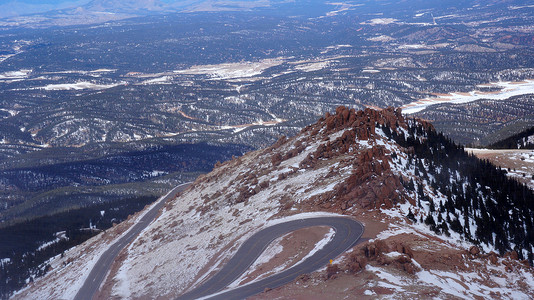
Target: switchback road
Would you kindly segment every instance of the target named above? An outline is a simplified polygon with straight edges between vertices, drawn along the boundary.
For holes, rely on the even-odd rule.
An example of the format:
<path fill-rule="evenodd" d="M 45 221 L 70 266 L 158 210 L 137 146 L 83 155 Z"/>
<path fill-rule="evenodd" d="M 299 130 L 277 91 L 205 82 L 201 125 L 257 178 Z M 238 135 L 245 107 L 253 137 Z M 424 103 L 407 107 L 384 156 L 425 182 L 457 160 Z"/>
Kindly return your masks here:
<path fill-rule="evenodd" d="M 104 252 L 95 265 L 81 288 L 76 295 L 74 299 L 77 300 L 91 300 L 98 290 L 118 253 L 127 245 L 137 237 L 137 235 L 151 223 L 157 215 L 159 211 L 167 201 L 173 198 L 187 187 L 191 183 L 185 183 L 176 187 L 163 197 L 158 200 L 157 204 L 152 207 L 139 221 L 116 242 L 112 245 Z"/>
<path fill-rule="evenodd" d="M 200 298 L 207 299 L 243 299 L 262 292 L 267 288 L 275 288 L 291 282 L 300 275 L 313 272 L 325 266 L 328 262 L 355 245 L 365 229 L 362 224 L 352 219 L 341 217 L 318 217 L 291 221 L 274 225 L 257 232 L 244 242 L 237 252 L 221 270 L 202 285 L 178 298 L 180 300 L 196 299 Z M 261 280 L 241 286 L 237 288 L 222 292 L 222 290 L 241 276 L 253 263 L 273 240 L 285 234 L 299 229 L 314 226 L 330 226 L 336 231 L 332 240 L 320 250 L 302 262 L 282 272 Z"/>

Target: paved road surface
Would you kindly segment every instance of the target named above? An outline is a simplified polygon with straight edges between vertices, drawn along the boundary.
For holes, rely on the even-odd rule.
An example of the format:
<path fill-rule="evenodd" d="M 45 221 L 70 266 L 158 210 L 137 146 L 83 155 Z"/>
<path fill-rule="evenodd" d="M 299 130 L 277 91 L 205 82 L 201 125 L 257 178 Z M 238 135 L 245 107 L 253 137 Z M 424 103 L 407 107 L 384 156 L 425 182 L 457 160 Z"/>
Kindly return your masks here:
<path fill-rule="evenodd" d="M 279 224 L 266 228 L 256 233 L 247 240 L 225 266 L 221 270 L 202 285 L 178 298 L 180 300 L 196 299 L 206 297 L 205 299 L 243 299 L 262 292 L 267 288 L 275 288 L 291 282 L 300 275 L 313 272 L 325 266 L 330 260 L 335 258 L 356 244 L 365 229 L 362 224 L 352 219 L 341 217 L 319 217 L 315 218 L 297 220 Z M 323 248 L 302 262 L 282 272 L 256 282 L 214 295 L 223 289 L 242 275 L 274 239 L 294 230 L 313 226 L 330 226 L 336 231 L 332 240 Z"/>
<path fill-rule="evenodd" d="M 105 251 L 94 266 L 85 282 L 74 298 L 76 300 L 91 300 L 98 290 L 118 253 L 127 245 L 134 240 L 136 236 L 152 222 L 164 204 L 186 188 L 191 183 L 185 183 L 176 187 L 164 197 L 162 197 L 156 205 L 150 210 L 122 237 Z"/>

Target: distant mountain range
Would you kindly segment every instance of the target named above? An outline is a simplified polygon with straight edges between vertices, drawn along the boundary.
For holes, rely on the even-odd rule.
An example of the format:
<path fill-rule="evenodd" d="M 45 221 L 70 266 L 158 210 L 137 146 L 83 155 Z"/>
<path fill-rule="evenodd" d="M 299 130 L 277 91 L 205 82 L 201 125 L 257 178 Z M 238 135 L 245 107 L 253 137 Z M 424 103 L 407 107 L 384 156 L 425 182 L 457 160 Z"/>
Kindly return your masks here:
<path fill-rule="evenodd" d="M 0 18 L 14 18 L 35 15 L 45 14 L 49 16 L 63 16 L 84 14 L 89 15 L 96 12 L 99 13 L 105 12 L 107 13 L 133 16 L 142 15 L 158 12 L 209 11 L 230 11 L 250 9 L 256 7 L 262 7 L 269 6 L 272 1 L 221 1 L 189 0 L 183 1 L 169 0 L 165 1 L 153 0 L 128 0 L 124 1 L 112 0 L 79 0 L 77 1 L 71 0 L 45 1 L 15 0 L 0 5 Z"/>
<path fill-rule="evenodd" d="M 71 0 L 43 1 L 17 0 L 13 0 L 6 3 L 0 4 L 0 18 L 15 17 L 33 14 L 45 13 L 51 11 L 78 7 L 82 5 L 86 4 L 91 0 L 77 0 L 79 1 Z"/>

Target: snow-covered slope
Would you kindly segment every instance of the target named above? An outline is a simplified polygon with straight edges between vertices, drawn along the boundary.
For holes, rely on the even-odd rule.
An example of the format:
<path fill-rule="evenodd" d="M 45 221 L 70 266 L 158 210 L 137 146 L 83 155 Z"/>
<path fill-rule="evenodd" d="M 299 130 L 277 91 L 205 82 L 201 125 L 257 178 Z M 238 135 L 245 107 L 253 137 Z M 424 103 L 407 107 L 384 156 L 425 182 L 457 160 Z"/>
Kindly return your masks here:
<path fill-rule="evenodd" d="M 303 129 L 299 135 L 290 139 L 282 138 L 272 146 L 217 165 L 211 173 L 201 176 L 179 197 L 168 203 L 157 219 L 119 255 L 100 292 L 100 298 L 116 297 L 132 299 L 160 297 L 164 299 L 172 299 L 198 285 L 215 272 L 229 259 L 245 239 L 259 229 L 281 220 L 328 214 L 353 216 L 365 224 L 366 230 L 363 237 L 373 239 L 357 246 L 324 270 L 298 278 L 293 284 L 258 296 L 266 298 L 293 295 L 305 295 L 310 291 L 329 293 L 335 298 L 384 295 L 405 298 L 425 290 L 430 297 L 441 295 L 445 298 L 466 298 L 492 296 L 499 298 L 526 298 L 534 296 L 528 284 L 534 283 L 532 268 L 518 259 L 531 256 L 532 248 L 527 217 L 530 208 L 522 204 L 520 197 L 507 191 L 499 192 L 487 180 L 484 174 L 473 174 L 478 162 L 435 132 L 431 125 L 423 121 L 405 120 L 398 109 L 354 111 L 340 106 L 334 115 L 327 114 L 316 123 Z M 287 267 L 291 257 L 305 257 L 307 251 L 316 251 L 329 237 L 321 228 L 314 236 L 324 236 L 301 248 L 288 242 L 288 238 L 277 239 L 257 264 L 233 285 L 252 280 L 246 276 Z M 80 267 L 89 258 L 80 257 L 77 264 L 61 264 L 67 258 L 57 258 L 54 270 L 19 294 L 18 298 L 69 298 L 71 294 L 60 288 L 58 281 L 75 277 Z M 96 238 L 78 247 L 75 251 L 83 252 L 86 247 L 106 248 L 106 241 Z M 488 216 L 488 212 L 500 212 L 499 203 L 511 217 Z M 488 225 L 502 224 L 501 237 L 488 229 Z M 523 230 L 524 235 L 510 236 L 512 228 Z M 506 253 L 506 259 L 491 251 Z M 119 234 L 114 228 L 106 234 Z"/>

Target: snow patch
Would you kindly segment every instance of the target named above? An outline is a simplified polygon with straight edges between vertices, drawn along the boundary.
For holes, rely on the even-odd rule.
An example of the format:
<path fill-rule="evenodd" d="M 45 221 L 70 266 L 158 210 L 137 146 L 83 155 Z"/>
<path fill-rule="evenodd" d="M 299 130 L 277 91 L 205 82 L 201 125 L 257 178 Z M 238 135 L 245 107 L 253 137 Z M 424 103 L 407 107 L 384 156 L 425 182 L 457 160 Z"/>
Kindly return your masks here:
<path fill-rule="evenodd" d="M 522 82 L 500 82 L 492 83 L 482 86 L 497 87 L 501 89 L 499 92 L 482 92 L 477 90 L 465 93 L 452 93 L 445 95 L 438 95 L 435 97 L 422 99 L 412 102 L 401 107 L 403 109 L 403 113 L 411 114 L 419 112 L 431 105 L 443 103 L 452 103 L 456 104 L 461 103 L 467 103 L 483 99 L 494 100 L 504 100 L 516 96 L 528 94 L 534 94 L 534 80 L 526 80 Z"/>
<path fill-rule="evenodd" d="M 89 82 L 82 81 L 77 83 L 69 84 L 50 84 L 43 87 L 40 87 L 36 89 L 53 90 L 82 90 L 87 89 L 100 90 L 112 88 L 117 86 L 121 84 L 110 84 L 106 85 L 96 84 Z"/>
<path fill-rule="evenodd" d="M 207 75 L 212 79 L 220 80 L 225 79 L 229 79 L 250 78 L 262 74 L 267 69 L 282 64 L 285 60 L 282 58 L 277 58 L 273 59 L 266 59 L 256 62 L 227 63 L 214 65 L 202 65 L 194 66 L 188 69 L 173 71 L 177 74 L 187 74 L 196 75 L 200 74 Z"/>
<path fill-rule="evenodd" d="M 21 69 L 23 70 L 16 71 L 12 71 L 1 73 L 0 74 L 0 80 L 4 80 L 21 79 L 27 78 L 32 71 L 31 69 Z"/>
<path fill-rule="evenodd" d="M 373 26 L 380 25 L 387 25 L 392 24 L 398 21 L 397 19 L 391 18 L 374 18 L 376 19 L 372 19 L 359 23 L 362 25 L 369 25 Z"/>

